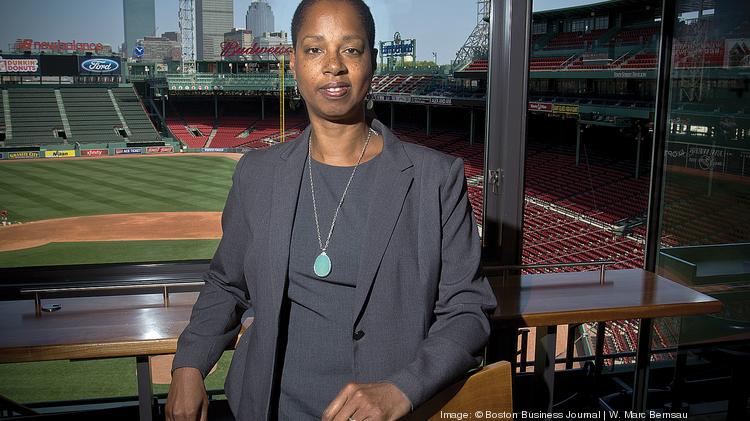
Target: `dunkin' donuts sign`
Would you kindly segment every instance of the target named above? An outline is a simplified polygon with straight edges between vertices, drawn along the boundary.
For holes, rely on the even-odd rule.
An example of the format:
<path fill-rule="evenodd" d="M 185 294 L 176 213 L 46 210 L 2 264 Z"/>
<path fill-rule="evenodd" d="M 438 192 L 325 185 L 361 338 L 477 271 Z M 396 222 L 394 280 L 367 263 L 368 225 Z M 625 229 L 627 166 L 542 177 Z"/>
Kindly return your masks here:
<path fill-rule="evenodd" d="M 36 58 L 4 58 L 0 55 L 0 73 L 36 73 L 39 69 L 39 60 Z"/>

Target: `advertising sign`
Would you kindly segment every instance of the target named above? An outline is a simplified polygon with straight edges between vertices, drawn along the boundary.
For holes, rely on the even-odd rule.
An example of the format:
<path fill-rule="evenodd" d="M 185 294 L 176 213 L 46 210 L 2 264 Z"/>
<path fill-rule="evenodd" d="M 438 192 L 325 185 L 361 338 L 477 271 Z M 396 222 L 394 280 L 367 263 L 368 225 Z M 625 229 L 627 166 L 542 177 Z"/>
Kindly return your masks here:
<path fill-rule="evenodd" d="M 724 63 L 725 57 L 725 40 L 706 40 L 699 42 L 695 42 L 676 40 L 673 46 L 673 58 L 677 66 L 675 67 L 694 67 L 699 64 L 712 67 L 720 66 Z"/>
<path fill-rule="evenodd" d="M 8 159 L 30 159 L 39 158 L 39 151 L 22 151 L 20 152 L 9 152 L 8 155 Z"/>
<path fill-rule="evenodd" d="M 115 154 L 141 154 L 142 152 L 142 148 L 138 147 L 133 147 L 135 148 L 116 148 L 115 150 Z"/>
<path fill-rule="evenodd" d="M 91 157 L 106 156 L 108 155 L 108 149 L 90 149 L 88 150 L 81 150 L 81 156 Z"/>
<path fill-rule="evenodd" d="M 725 61 L 724 65 L 727 67 L 750 67 L 750 38 L 744 38 L 740 39 L 729 39 L 725 40 Z"/>
<path fill-rule="evenodd" d="M 4 56 L 0 55 L 0 73 L 21 74 L 38 74 L 40 69 L 39 56 L 21 55 L 6 55 Z"/>
<path fill-rule="evenodd" d="M 528 102 L 528 110 L 531 111 L 535 111 L 552 112 L 553 108 L 551 103 L 532 102 Z"/>
<path fill-rule="evenodd" d="M 267 46 L 260 47 L 256 42 L 250 47 L 243 48 L 237 41 L 225 41 L 220 44 L 221 52 L 221 57 L 229 57 L 253 55 L 268 54 L 272 54 L 276 56 L 285 55 L 290 55 L 293 51 L 293 47 L 287 45 Z"/>
<path fill-rule="evenodd" d="M 614 71 L 613 74 L 614 78 L 619 79 L 645 79 L 648 77 L 648 73 L 645 71 Z"/>
<path fill-rule="evenodd" d="M 373 95 L 373 99 L 379 101 L 389 102 L 410 103 L 412 98 L 407 94 L 387 94 L 375 93 Z"/>
<path fill-rule="evenodd" d="M 687 152 L 687 167 L 699 169 L 706 171 L 711 170 L 723 170 L 724 165 L 727 154 L 727 149 L 723 148 L 700 145 L 689 145 Z"/>
<path fill-rule="evenodd" d="M 0 152 L 0 160 L 4 159 L 5 157 L 3 152 Z"/>
<path fill-rule="evenodd" d="M 553 113 L 574 115 L 579 113 L 579 109 L 578 105 L 555 104 L 552 104 L 552 111 Z"/>
<path fill-rule="evenodd" d="M 171 153 L 174 151 L 172 146 L 153 146 L 149 147 L 146 147 L 146 153 Z"/>
<path fill-rule="evenodd" d="M 75 157 L 75 150 L 46 150 L 44 156 L 47 158 L 52 158 L 71 157 Z"/>
<path fill-rule="evenodd" d="M 384 45 L 382 48 L 382 55 L 387 57 L 388 56 L 399 56 L 411 54 L 414 52 L 414 46 L 411 40 L 406 40 L 399 44 Z"/>
<path fill-rule="evenodd" d="M 69 41 L 63 41 L 58 39 L 57 41 L 41 41 L 30 39 L 16 39 L 15 48 L 22 51 L 29 51 L 33 50 L 40 51 L 50 51 L 59 53 L 74 52 L 83 52 L 87 51 L 98 52 L 106 47 L 100 42 L 80 42 L 75 40 Z"/>
<path fill-rule="evenodd" d="M 81 62 L 79 67 L 80 74 L 92 75 L 95 74 L 120 74 L 120 63 L 119 58 L 89 57 L 83 56 L 85 57 L 80 57 Z"/>
<path fill-rule="evenodd" d="M 411 96 L 411 102 L 417 104 L 422 104 L 443 105 L 452 105 L 452 101 L 450 97 L 425 96 Z"/>
<path fill-rule="evenodd" d="M 716 173 L 724 173 L 736 175 L 747 176 L 750 169 L 749 161 L 750 159 L 750 151 L 736 148 L 732 148 L 681 142 L 668 142 L 665 156 L 667 165 L 704 171 L 712 171 Z"/>

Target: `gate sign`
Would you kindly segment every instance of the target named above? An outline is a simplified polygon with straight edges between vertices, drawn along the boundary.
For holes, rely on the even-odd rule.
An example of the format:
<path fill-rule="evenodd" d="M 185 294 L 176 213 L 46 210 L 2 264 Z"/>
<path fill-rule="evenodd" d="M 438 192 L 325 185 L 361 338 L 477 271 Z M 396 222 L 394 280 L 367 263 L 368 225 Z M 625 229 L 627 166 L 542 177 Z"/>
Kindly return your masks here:
<path fill-rule="evenodd" d="M 92 58 L 84 59 L 87 57 L 82 57 L 83 60 L 80 65 L 80 69 L 81 74 L 120 74 L 120 62 L 110 58 Z"/>

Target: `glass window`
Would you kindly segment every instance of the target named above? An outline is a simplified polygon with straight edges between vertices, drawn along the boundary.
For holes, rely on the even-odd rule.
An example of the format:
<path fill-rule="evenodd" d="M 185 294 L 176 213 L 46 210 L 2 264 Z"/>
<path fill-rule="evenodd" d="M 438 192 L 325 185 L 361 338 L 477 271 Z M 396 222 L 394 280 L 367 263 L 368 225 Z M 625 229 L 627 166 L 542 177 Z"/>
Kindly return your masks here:
<path fill-rule="evenodd" d="M 656 326 L 674 342 L 678 343 L 681 356 L 675 367 L 675 389 L 683 391 L 675 400 L 690 401 L 687 375 L 695 385 L 719 373 L 730 373 L 724 382 L 715 386 L 731 388 L 744 382 L 734 372 L 735 356 L 747 349 L 750 330 L 750 288 L 749 279 L 750 237 L 750 147 L 747 136 L 750 121 L 742 111 L 750 106 L 748 93 L 750 58 L 747 47 L 750 41 L 749 4 L 741 0 L 717 0 L 706 3 L 678 0 L 670 87 L 669 126 L 666 143 L 658 270 L 662 274 L 721 300 L 725 309 L 719 314 L 660 321 Z M 742 418 L 746 413 L 731 396 L 706 396 L 705 401 L 721 402 L 728 410 L 727 419 Z M 689 367 L 706 367 L 693 376 Z"/>
<path fill-rule="evenodd" d="M 595 18 L 595 29 L 607 29 L 609 26 L 609 17 L 607 16 L 600 16 Z"/>
<path fill-rule="evenodd" d="M 547 32 L 547 23 L 545 22 L 534 22 L 532 25 L 532 34 L 543 34 Z"/>
<path fill-rule="evenodd" d="M 610 269 L 643 268 L 644 252 L 656 76 L 657 39 L 660 27 L 654 24 L 661 1 L 641 1 L 636 11 L 626 3 L 574 2 L 549 2 L 552 10 L 540 10 L 544 2 L 534 1 L 536 16 L 552 15 L 565 21 L 564 31 L 533 45 L 530 53 L 525 182 L 522 263 L 528 265 L 550 265 L 540 269 L 527 269 L 528 273 L 590 270 L 586 267 L 560 267 L 555 264 L 611 261 Z M 607 323 L 604 353 L 623 353 L 629 357 L 606 359 L 604 363 L 613 368 L 633 363 L 638 321 L 624 320 Z M 596 342 L 596 323 L 581 325 L 574 333 L 582 346 L 574 351 L 579 356 L 591 354 Z M 622 23 L 618 29 L 610 29 L 609 20 Z M 565 351 L 558 347 L 558 354 Z"/>

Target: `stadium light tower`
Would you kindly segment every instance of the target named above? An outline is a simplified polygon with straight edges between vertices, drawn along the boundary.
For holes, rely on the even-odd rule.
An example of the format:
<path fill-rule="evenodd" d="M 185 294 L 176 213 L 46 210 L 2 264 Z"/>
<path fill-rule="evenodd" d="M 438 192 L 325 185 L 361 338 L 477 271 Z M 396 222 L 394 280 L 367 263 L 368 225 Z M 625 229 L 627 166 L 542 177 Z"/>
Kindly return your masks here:
<path fill-rule="evenodd" d="M 475 27 L 464 44 L 457 53 L 454 67 L 459 67 L 471 61 L 475 58 L 487 58 L 489 50 L 489 20 L 491 4 L 491 0 L 477 0 L 477 22 Z"/>
<path fill-rule="evenodd" d="M 179 20 L 179 27 L 181 35 L 181 62 L 180 69 L 182 74 L 191 74 L 195 72 L 194 26 L 194 4 L 193 0 L 179 0 L 179 10 L 178 14 Z"/>

